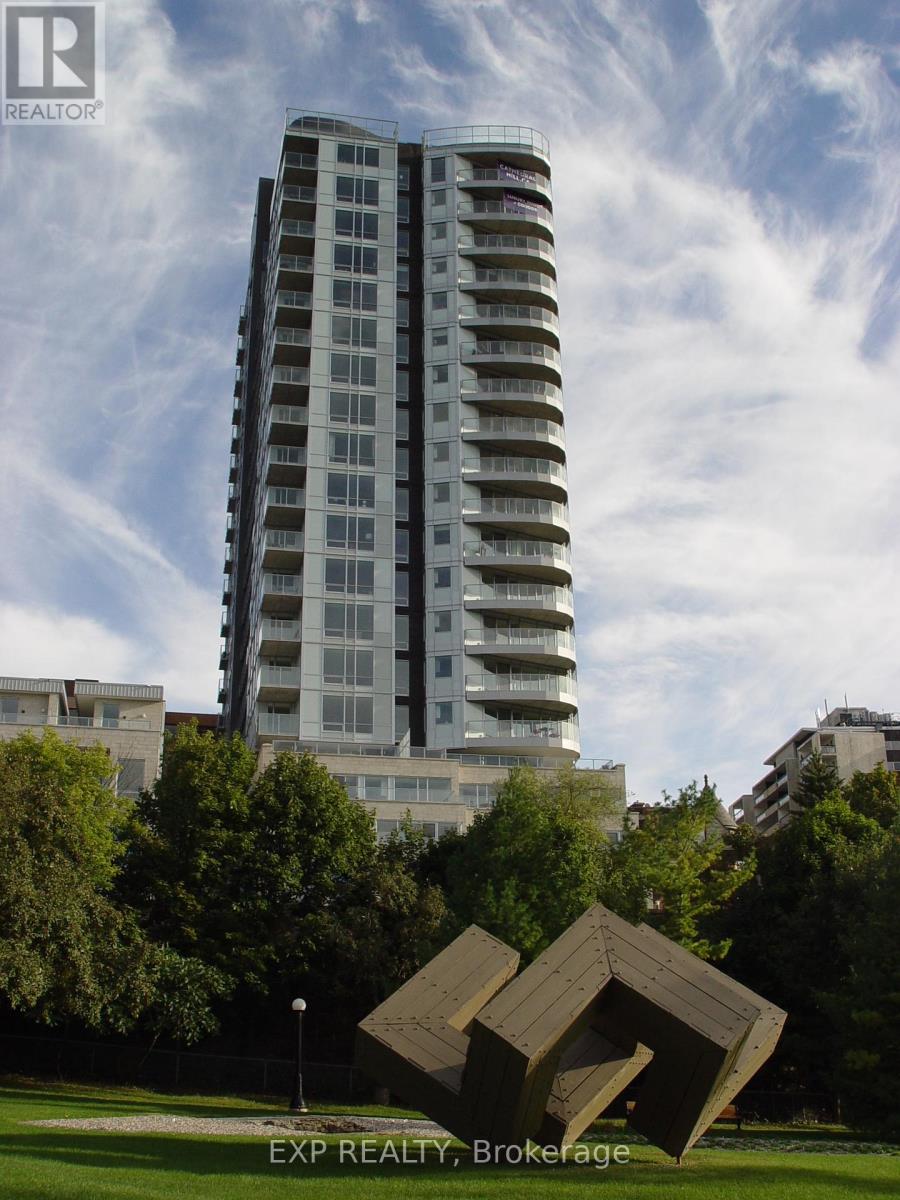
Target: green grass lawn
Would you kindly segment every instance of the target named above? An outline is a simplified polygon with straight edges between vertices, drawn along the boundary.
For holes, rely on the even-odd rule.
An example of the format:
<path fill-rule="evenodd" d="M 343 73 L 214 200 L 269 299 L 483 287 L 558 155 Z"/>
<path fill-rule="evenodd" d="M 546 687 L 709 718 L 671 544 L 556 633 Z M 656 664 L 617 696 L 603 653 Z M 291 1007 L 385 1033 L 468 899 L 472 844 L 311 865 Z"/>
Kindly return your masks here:
<path fill-rule="evenodd" d="M 103 1200 L 107 1198 L 245 1200 L 248 1196 L 318 1200 L 357 1197 L 364 1187 L 367 1200 L 392 1197 L 498 1198 L 543 1197 L 550 1186 L 560 1199 L 593 1197 L 599 1187 L 607 1200 L 676 1200 L 693 1197 L 715 1200 L 840 1200 L 851 1196 L 866 1200 L 898 1195 L 900 1159 L 876 1154 L 830 1155 L 819 1153 L 788 1154 L 769 1151 L 696 1150 L 679 1169 L 659 1151 L 645 1145 L 629 1145 L 631 1162 L 602 1170 L 572 1163 L 557 1166 L 495 1167 L 473 1165 L 470 1151 L 455 1144 L 442 1167 L 435 1152 L 423 1165 L 369 1167 L 338 1161 L 338 1139 L 330 1138 L 328 1152 L 314 1165 L 271 1163 L 267 1138 L 205 1137 L 165 1134 L 127 1134 L 28 1126 L 25 1121 L 48 1118 L 132 1115 L 158 1113 L 212 1117 L 273 1114 L 272 1101 L 166 1095 L 138 1090 L 15 1080 L 0 1081 L 0 1200 Z M 319 1110 L 382 1113 L 402 1111 L 325 1105 Z M 616 1142 L 616 1127 L 600 1137 Z"/>

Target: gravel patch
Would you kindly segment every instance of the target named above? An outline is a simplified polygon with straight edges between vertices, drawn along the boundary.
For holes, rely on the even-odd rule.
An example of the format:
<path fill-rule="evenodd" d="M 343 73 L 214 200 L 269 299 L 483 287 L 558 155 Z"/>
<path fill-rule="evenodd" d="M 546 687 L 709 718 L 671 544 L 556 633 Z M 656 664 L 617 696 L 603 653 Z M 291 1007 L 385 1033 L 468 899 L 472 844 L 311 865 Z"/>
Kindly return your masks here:
<path fill-rule="evenodd" d="M 173 1116 L 162 1114 L 149 1114 L 140 1116 L 51 1119 L 25 1122 L 36 1126 L 112 1132 L 145 1133 L 167 1133 L 210 1136 L 222 1135 L 276 1137 L 295 1132 L 318 1134 L 391 1134 L 422 1138 L 445 1138 L 450 1136 L 442 1127 L 432 1122 L 416 1119 L 345 1116 L 338 1114 L 228 1118 Z"/>

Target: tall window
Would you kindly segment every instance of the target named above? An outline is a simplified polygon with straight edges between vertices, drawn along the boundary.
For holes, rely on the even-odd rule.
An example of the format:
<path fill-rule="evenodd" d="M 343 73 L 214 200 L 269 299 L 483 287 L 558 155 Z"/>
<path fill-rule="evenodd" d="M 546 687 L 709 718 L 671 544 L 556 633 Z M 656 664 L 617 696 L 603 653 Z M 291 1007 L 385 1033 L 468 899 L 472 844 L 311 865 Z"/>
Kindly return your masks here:
<path fill-rule="evenodd" d="M 325 558 L 325 592 L 362 595 L 374 595 L 374 562 L 363 560 Z"/>
<path fill-rule="evenodd" d="M 347 308 L 360 311 L 377 311 L 377 284 L 338 279 L 334 279 L 332 284 L 333 296 L 333 304 L 337 307 Z"/>
<path fill-rule="evenodd" d="M 376 179 L 338 175 L 336 179 L 336 199 L 341 202 L 346 202 L 377 207 L 379 202 L 379 181 Z"/>
<path fill-rule="evenodd" d="M 373 687 L 373 651 L 331 647 L 325 647 L 323 654 L 323 678 L 326 683 L 336 683 L 350 686 Z"/>
<path fill-rule="evenodd" d="M 331 356 L 331 381 L 335 383 L 349 383 L 359 386 L 376 387 L 376 375 L 377 361 L 374 356 L 352 354 L 333 352 Z"/>
<path fill-rule="evenodd" d="M 342 432 L 329 432 L 329 462 L 354 466 L 375 467 L 375 434 L 346 433 Z"/>
<path fill-rule="evenodd" d="M 373 696 L 333 695 L 325 694 L 322 698 L 322 732 L 369 734 L 373 733 Z"/>
<path fill-rule="evenodd" d="M 351 473 L 329 471 L 327 475 L 327 500 L 330 505 L 375 509 L 375 478 L 371 475 L 359 475 Z"/>
<path fill-rule="evenodd" d="M 335 270 L 355 273 L 376 275 L 378 271 L 378 251 L 376 247 L 357 246 L 349 243 L 335 243 L 333 261 Z"/>
<path fill-rule="evenodd" d="M 338 144 L 337 159 L 338 163 L 348 163 L 360 166 L 379 167 L 379 151 L 377 147 L 350 144 Z"/>
<path fill-rule="evenodd" d="M 375 547 L 375 518 L 351 515 L 335 515 L 327 514 L 326 519 L 326 545 L 331 548 L 362 552 L 373 552 Z"/>
<path fill-rule="evenodd" d="M 378 213 L 358 212 L 353 210 L 335 209 L 335 232 L 337 236 L 343 236 L 374 241 L 378 240 Z"/>
<path fill-rule="evenodd" d="M 348 345 L 356 348 L 375 349 L 377 345 L 377 323 L 376 319 L 345 316 L 334 314 L 332 318 L 332 341 L 339 345 Z"/>
<path fill-rule="evenodd" d="M 331 391 L 330 396 L 329 418 L 331 422 L 351 425 L 374 426 L 375 422 L 375 408 L 376 400 L 375 396 L 371 395 L 338 391 Z"/>
<path fill-rule="evenodd" d="M 374 606 L 370 604 L 360 604 L 348 602 L 326 601 L 323 606 L 324 620 L 324 633 L 326 638 L 341 638 L 349 640 L 372 640 L 374 635 Z"/>

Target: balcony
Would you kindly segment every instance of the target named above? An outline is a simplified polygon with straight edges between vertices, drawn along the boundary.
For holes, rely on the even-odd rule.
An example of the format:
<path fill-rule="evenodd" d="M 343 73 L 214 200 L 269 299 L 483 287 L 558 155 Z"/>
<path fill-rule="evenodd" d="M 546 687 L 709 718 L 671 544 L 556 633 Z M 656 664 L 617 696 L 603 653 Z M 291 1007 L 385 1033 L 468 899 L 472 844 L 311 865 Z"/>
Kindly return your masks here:
<path fill-rule="evenodd" d="M 233 544 L 226 544 L 225 560 L 224 565 L 224 570 L 226 574 L 230 574 L 233 570 L 234 560 Z"/>
<path fill-rule="evenodd" d="M 266 493 L 265 524 L 272 527 L 295 528 L 305 512 L 305 492 L 302 488 L 279 486 L 269 486 Z"/>
<path fill-rule="evenodd" d="M 467 258 L 474 258 L 484 265 L 530 269 L 537 268 L 541 263 L 547 267 L 550 274 L 555 275 L 555 251 L 552 243 L 540 238 L 511 234 L 485 234 L 463 235 L 458 238 L 458 251 Z"/>
<path fill-rule="evenodd" d="M 559 351 L 553 347 L 531 341 L 494 340 L 480 340 L 460 345 L 460 358 L 465 365 L 476 368 L 501 368 L 506 371 L 519 367 L 523 375 L 535 377 L 559 385 L 561 381 L 561 367 Z"/>
<path fill-rule="evenodd" d="M 313 186 L 301 184 L 286 183 L 280 188 L 281 216 L 288 218 L 310 218 L 315 216 L 315 208 L 317 200 L 317 189 Z"/>
<path fill-rule="evenodd" d="M 539 662 L 549 666 L 565 669 L 575 666 L 574 635 L 564 630 L 511 625 L 498 627 L 472 628 L 465 630 L 465 651 L 471 655 L 488 655 Z"/>
<path fill-rule="evenodd" d="M 267 441 L 280 444 L 303 445 L 306 441 L 308 426 L 308 408 L 304 405 L 273 404 L 270 409 L 268 422 Z"/>
<path fill-rule="evenodd" d="M 561 719 L 507 720 L 488 718 L 466 722 L 465 730 L 466 748 L 476 752 L 507 751 L 518 754 L 535 753 L 539 755 L 557 755 L 561 758 L 577 758 L 579 750 L 579 734 L 577 721 Z"/>
<path fill-rule="evenodd" d="M 235 535 L 235 521 L 233 513 L 228 513 L 226 521 L 226 533 L 225 537 L 227 543 L 232 543 Z"/>
<path fill-rule="evenodd" d="M 559 534 L 559 540 L 566 540 L 569 532 L 569 520 L 567 507 L 557 502 L 534 498 L 483 496 L 479 499 L 467 499 L 463 501 L 462 510 L 464 521 L 470 524 L 492 525 L 504 529 L 508 528 L 525 535 L 552 538 L 551 533 Z"/>
<path fill-rule="evenodd" d="M 475 702 L 492 703 L 537 704 L 548 710 L 568 713 L 577 711 L 577 689 L 574 675 L 531 672 L 498 672 L 492 673 L 465 675 L 466 698 Z"/>
<path fill-rule="evenodd" d="M 315 221 L 283 218 L 278 225 L 279 239 L 279 250 L 288 253 L 308 253 L 309 243 L 315 239 Z"/>
<path fill-rule="evenodd" d="M 566 470 L 564 465 L 551 459 L 519 457 L 501 457 L 483 456 L 479 458 L 464 459 L 462 465 L 463 479 L 467 482 L 489 485 L 513 487 L 518 492 L 564 502 L 567 497 Z"/>
<path fill-rule="evenodd" d="M 311 292 L 279 289 L 275 293 L 275 325 L 287 327 L 309 326 L 311 318 L 312 299 Z"/>
<path fill-rule="evenodd" d="M 292 399 L 301 399 L 305 400 L 308 396 L 309 374 L 309 367 L 275 365 L 272 369 L 272 378 L 270 394 L 270 402 L 288 402 Z"/>
<path fill-rule="evenodd" d="M 457 207 L 458 219 L 479 228 L 500 234 L 527 234 L 536 228 L 543 229 L 552 239 L 553 225 L 551 210 L 544 205 L 523 200 L 509 200 L 480 199 L 460 202 Z"/>
<path fill-rule="evenodd" d="M 529 127 L 506 125 L 477 125 L 469 126 L 446 127 L 423 131 L 423 144 L 427 150 L 444 146 L 467 147 L 461 152 L 467 155 L 490 150 L 496 154 L 500 153 L 513 165 L 532 170 L 535 165 L 547 162 L 549 151 L 549 141 L 541 132 Z M 538 160 L 536 164 L 527 160 Z"/>
<path fill-rule="evenodd" d="M 460 326 L 465 329 L 482 330 L 496 338 L 516 338 L 524 331 L 530 331 L 553 347 L 558 349 L 558 334 L 559 324 L 557 315 L 552 309 L 530 305 L 496 304 L 477 304 L 462 307 L 459 312 Z"/>
<path fill-rule="evenodd" d="M 312 276 L 314 269 L 314 260 L 311 256 L 281 253 L 278 258 L 279 281 L 287 287 L 296 286 L 300 281 L 296 276 Z M 304 283 L 309 282 L 304 279 Z"/>
<path fill-rule="evenodd" d="M 475 268 L 458 271 L 458 285 L 461 290 L 474 294 L 489 293 L 492 297 L 500 292 L 505 299 L 511 302 L 529 303 L 532 297 L 536 294 L 549 298 L 555 303 L 557 298 L 557 289 L 556 280 L 550 275 L 540 271 L 497 268 Z"/>
<path fill-rule="evenodd" d="M 288 151 L 283 155 L 284 177 L 287 178 L 289 173 L 293 176 L 296 172 L 316 172 L 318 168 L 318 160 L 317 155 L 309 153 L 292 152 Z"/>
<path fill-rule="evenodd" d="M 280 528 L 266 530 L 263 564 L 266 568 L 296 570 L 301 566 L 304 548 L 304 534 L 302 530 Z"/>
<path fill-rule="evenodd" d="M 293 617 L 299 612 L 299 606 L 302 595 L 302 575 L 265 571 L 261 581 L 261 608 L 264 613 L 289 614 Z"/>
<path fill-rule="evenodd" d="M 560 421 L 563 413 L 562 392 L 558 385 L 544 381 L 511 377 L 483 376 L 476 379 L 464 379 L 460 386 L 460 400 L 466 404 L 487 404 L 493 409 L 500 409 L 514 414 L 531 415 L 539 418 Z"/>
<path fill-rule="evenodd" d="M 306 448 L 301 445 L 269 445 L 268 452 L 266 483 L 271 484 L 282 484 L 301 488 L 305 478 L 306 458 Z"/>
<path fill-rule="evenodd" d="M 262 666 L 259 673 L 258 700 L 266 701 L 291 700 L 300 692 L 300 666 Z"/>
<path fill-rule="evenodd" d="M 519 618 L 570 623 L 574 616 L 573 599 L 571 588 L 549 584 L 517 583 L 483 583 L 466 584 L 464 590 L 464 605 L 467 610 L 508 614 Z"/>
<path fill-rule="evenodd" d="M 483 418 L 467 418 L 463 420 L 461 428 L 463 440 L 469 442 L 481 442 L 500 443 L 516 453 L 526 453 L 538 443 L 565 452 L 564 430 L 561 423 L 534 418 L 498 417 Z"/>
<path fill-rule="evenodd" d="M 467 542 L 464 546 L 464 565 L 477 569 L 490 569 L 523 575 L 562 586 L 571 584 L 571 560 L 568 546 L 548 540 L 498 539 Z"/>
<path fill-rule="evenodd" d="M 260 712 L 257 717 L 257 739 L 276 737 L 299 739 L 300 733 L 300 714 L 264 713 Z"/>
<path fill-rule="evenodd" d="M 296 654 L 301 643 L 301 624 L 299 620 L 268 617 L 263 619 L 260 630 L 259 647 L 259 652 L 264 655 L 287 655 Z"/>
<path fill-rule="evenodd" d="M 489 192 L 513 188 L 518 192 L 525 192 L 541 200 L 550 201 L 552 192 L 550 179 L 539 173 L 509 166 L 504 164 L 499 164 L 495 167 L 476 167 L 457 171 L 456 180 L 459 188 L 474 194 L 484 191 Z"/>

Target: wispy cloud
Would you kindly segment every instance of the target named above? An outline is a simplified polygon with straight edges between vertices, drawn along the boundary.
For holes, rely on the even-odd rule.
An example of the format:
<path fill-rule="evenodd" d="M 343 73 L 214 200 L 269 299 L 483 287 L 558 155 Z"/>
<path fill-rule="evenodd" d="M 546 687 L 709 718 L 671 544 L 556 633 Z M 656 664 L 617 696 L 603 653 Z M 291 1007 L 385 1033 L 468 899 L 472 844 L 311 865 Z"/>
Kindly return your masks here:
<path fill-rule="evenodd" d="M 541 127 L 552 139 L 576 562 L 584 753 L 626 760 L 631 788 L 647 799 L 707 770 L 730 800 L 761 774 L 763 757 L 826 697 L 899 708 L 895 606 L 900 584 L 896 544 L 898 414 L 897 55 L 881 5 L 719 0 L 673 6 L 618 0 L 463 0 L 224 3 L 208 9 L 120 0 L 111 19 L 109 124 L 104 131 L 3 130 L 0 189 L 9 219 L 0 233 L 4 338 L 0 501 L 10 520 L 0 619 L 4 670 L 122 675 L 165 682 L 173 705 L 213 706 L 234 323 L 245 280 L 255 178 L 273 167 L 285 105 L 399 116 L 410 138 L 423 126 L 505 120 Z"/>

